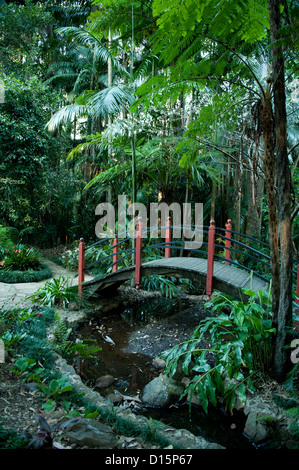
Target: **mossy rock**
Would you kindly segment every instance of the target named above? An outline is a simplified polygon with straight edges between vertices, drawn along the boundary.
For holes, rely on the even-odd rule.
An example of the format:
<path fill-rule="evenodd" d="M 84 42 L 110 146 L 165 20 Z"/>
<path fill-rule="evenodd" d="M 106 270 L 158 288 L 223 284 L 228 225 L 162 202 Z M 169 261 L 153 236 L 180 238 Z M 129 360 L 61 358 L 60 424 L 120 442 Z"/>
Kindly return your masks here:
<path fill-rule="evenodd" d="M 40 263 L 39 269 L 24 271 L 8 271 L 0 268 L 0 282 L 9 283 L 19 283 L 34 282 L 38 282 L 52 277 L 52 273 L 49 267 L 42 263 Z"/>

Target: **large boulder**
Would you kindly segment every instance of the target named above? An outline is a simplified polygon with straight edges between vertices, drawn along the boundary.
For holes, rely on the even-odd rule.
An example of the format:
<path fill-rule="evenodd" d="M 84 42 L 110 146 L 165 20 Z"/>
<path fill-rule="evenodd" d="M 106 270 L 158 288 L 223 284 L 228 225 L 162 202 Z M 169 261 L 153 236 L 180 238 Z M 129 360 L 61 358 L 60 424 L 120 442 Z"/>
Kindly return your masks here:
<path fill-rule="evenodd" d="M 160 375 L 147 384 L 144 388 L 141 399 L 146 404 L 151 406 L 160 408 L 164 407 L 168 407 L 175 402 L 177 402 L 183 392 L 184 388 L 174 380 L 170 379 L 166 376 L 162 374 Z"/>

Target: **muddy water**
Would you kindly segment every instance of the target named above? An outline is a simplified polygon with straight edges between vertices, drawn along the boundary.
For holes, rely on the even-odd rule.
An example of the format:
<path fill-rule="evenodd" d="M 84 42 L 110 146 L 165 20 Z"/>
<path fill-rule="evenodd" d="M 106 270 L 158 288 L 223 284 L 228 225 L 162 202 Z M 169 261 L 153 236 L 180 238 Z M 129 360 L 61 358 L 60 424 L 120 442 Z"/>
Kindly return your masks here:
<path fill-rule="evenodd" d="M 129 341 L 133 333 L 151 324 L 157 323 L 187 308 L 188 304 L 180 301 L 166 302 L 161 299 L 128 308 L 124 307 L 106 315 L 101 316 L 80 328 L 78 335 L 82 338 L 94 339 L 102 349 L 97 355 L 96 359 L 86 361 L 81 364 L 81 370 L 82 378 L 89 386 L 94 387 L 96 383 L 96 379 L 104 375 L 111 375 L 116 379 L 110 387 L 98 390 L 103 396 L 116 390 L 122 394 L 134 396 L 141 395 L 144 386 L 163 371 L 153 365 L 153 357 L 140 353 L 130 352 Z M 165 410 L 148 410 L 141 413 L 149 418 L 156 419 L 179 429 L 183 428 L 187 429 L 195 435 L 200 435 L 211 441 L 216 442 L 228 448 L 251 448 L 252 446 L 242 434 L 244 427 L 244 419 L 243 415 L 226 416 L 222 410 L 212 409 L 208 416 L 199 408 L 193 408 L 190 417 L 188 405 L 184 405 Z M 139 344 L 138 352 L 143 349 Z"/>

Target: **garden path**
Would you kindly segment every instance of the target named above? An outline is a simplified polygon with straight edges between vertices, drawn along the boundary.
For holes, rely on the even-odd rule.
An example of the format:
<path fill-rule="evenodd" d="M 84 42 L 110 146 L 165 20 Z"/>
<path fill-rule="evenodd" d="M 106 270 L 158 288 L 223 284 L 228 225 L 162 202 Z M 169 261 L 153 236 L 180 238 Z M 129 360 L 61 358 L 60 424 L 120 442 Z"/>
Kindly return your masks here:
<path fill-rule="evenodd" d="M 45 280 L 37 282 L 15 283 L 6 283 L 0 282 L 0 308 L 3 307 L 6 309 L 14 307 L 29 307 L 33 304 L 30 300 L 26 300 L 26 298 L 34 294 L 40 286 L 44 285 L 48 281 L 51 279 L 51 278 Z M 51 270 L 52 274 L 52 278 L 56 278 L 63 276 L 69 279 L 69 283 L 72 285 L 78 285 L 78 277 L 75 277 L 76 273 L 72 272 L 57 264 L 51 261 L 47 260 L 42 260 Z M 92 280 L 93 277 L 85 275 L 86 280 Z"/>

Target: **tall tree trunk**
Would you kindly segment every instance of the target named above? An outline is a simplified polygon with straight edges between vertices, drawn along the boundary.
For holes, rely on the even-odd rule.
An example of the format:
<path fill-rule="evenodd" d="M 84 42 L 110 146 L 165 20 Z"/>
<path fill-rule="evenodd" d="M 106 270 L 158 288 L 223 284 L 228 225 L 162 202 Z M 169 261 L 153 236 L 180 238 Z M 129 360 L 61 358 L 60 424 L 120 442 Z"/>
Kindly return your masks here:
<path fill-rule="evenodd" d="M 283 349 L 286 345 L 288 340 L 286 331 L 286 327 L 291 325 L 292 315 L 292 254 L 291 231 L 291 213 L 290 200 L 291 180 L 287 149 L 287 138 L 286 127 L 287 123 L 286 110 L 284 62 L 282 47 L 277 41 L 279 37 L 278 33 L 281 27 L 280 0 L 268 0 L 268 5 L 270 20 L 270 31 L 272 47 L 272 73 L 274 100 L 275 126 L 277 173 L 278 205 L 278 209 L 280 232 L 280 249 L 281 255 L 280 278 L 280 293 L 279 306 L 277 320 L 277 331 L 272 372 L 273 377 L 280 381 L 284 380 L 289 365 L 291 365 L 289 359 L 289 351 Z"/>
<path fill-rule="evenodd" d="M 272 108 L 271 104 L 270 85 L 268 84 L 262 104 L 262 111 L 261 113 L 263 124 L 264 150 L 263 163 L 265 175 L 265 180 L 268 208 L 271 261 L 272 297 L 272 310 L 274 327 L 277 327 L 278 310 L 280 294 L 279 252 L 278 232 L 277 209 L 276 194 L 275 190 L 276 182 L 276 165 L 274 151 L 275 149 L 273 133 L 274 125 Z"/>
<path fill-rule="evenodd" d="M 247 221 L 246 234 L 252 237 L 259 239 L 261 238 L 261 232 L 262 212 L 261 208 L 264 191 L 264 179 L 260 176 L 255 175 L 255 181 L 253 181 L 253 176 L 249 171 L 247 180 L 249 197 L 248 204 L 248 212 Z"/>
<path fill-rule="evenodd" d="M 112 87 L 113 81 L 113 72 L 112 61 L 110 57 L 108 60 L 108 88 Z M 107 202 L 111 204 L 112 202 L 112 188 L 111 184 L 109 184 L 107 190 Z M 109 161 L 111 160 L 112 152 L 112 150 L 111 145 L 108 145 L 108 157 Z M 108 38 L 108 42 L 109 48 L 110 50 L 111 41 L 112 37 L 111 36 L 111 28 L 109 28 Z M 108 120 L 108 125 L 110 128 L 111 122 L 111 118 L 109 115 Z M 111 139 L 110 135 L 109 138 L 109 144 L 111 140 Z"/>

